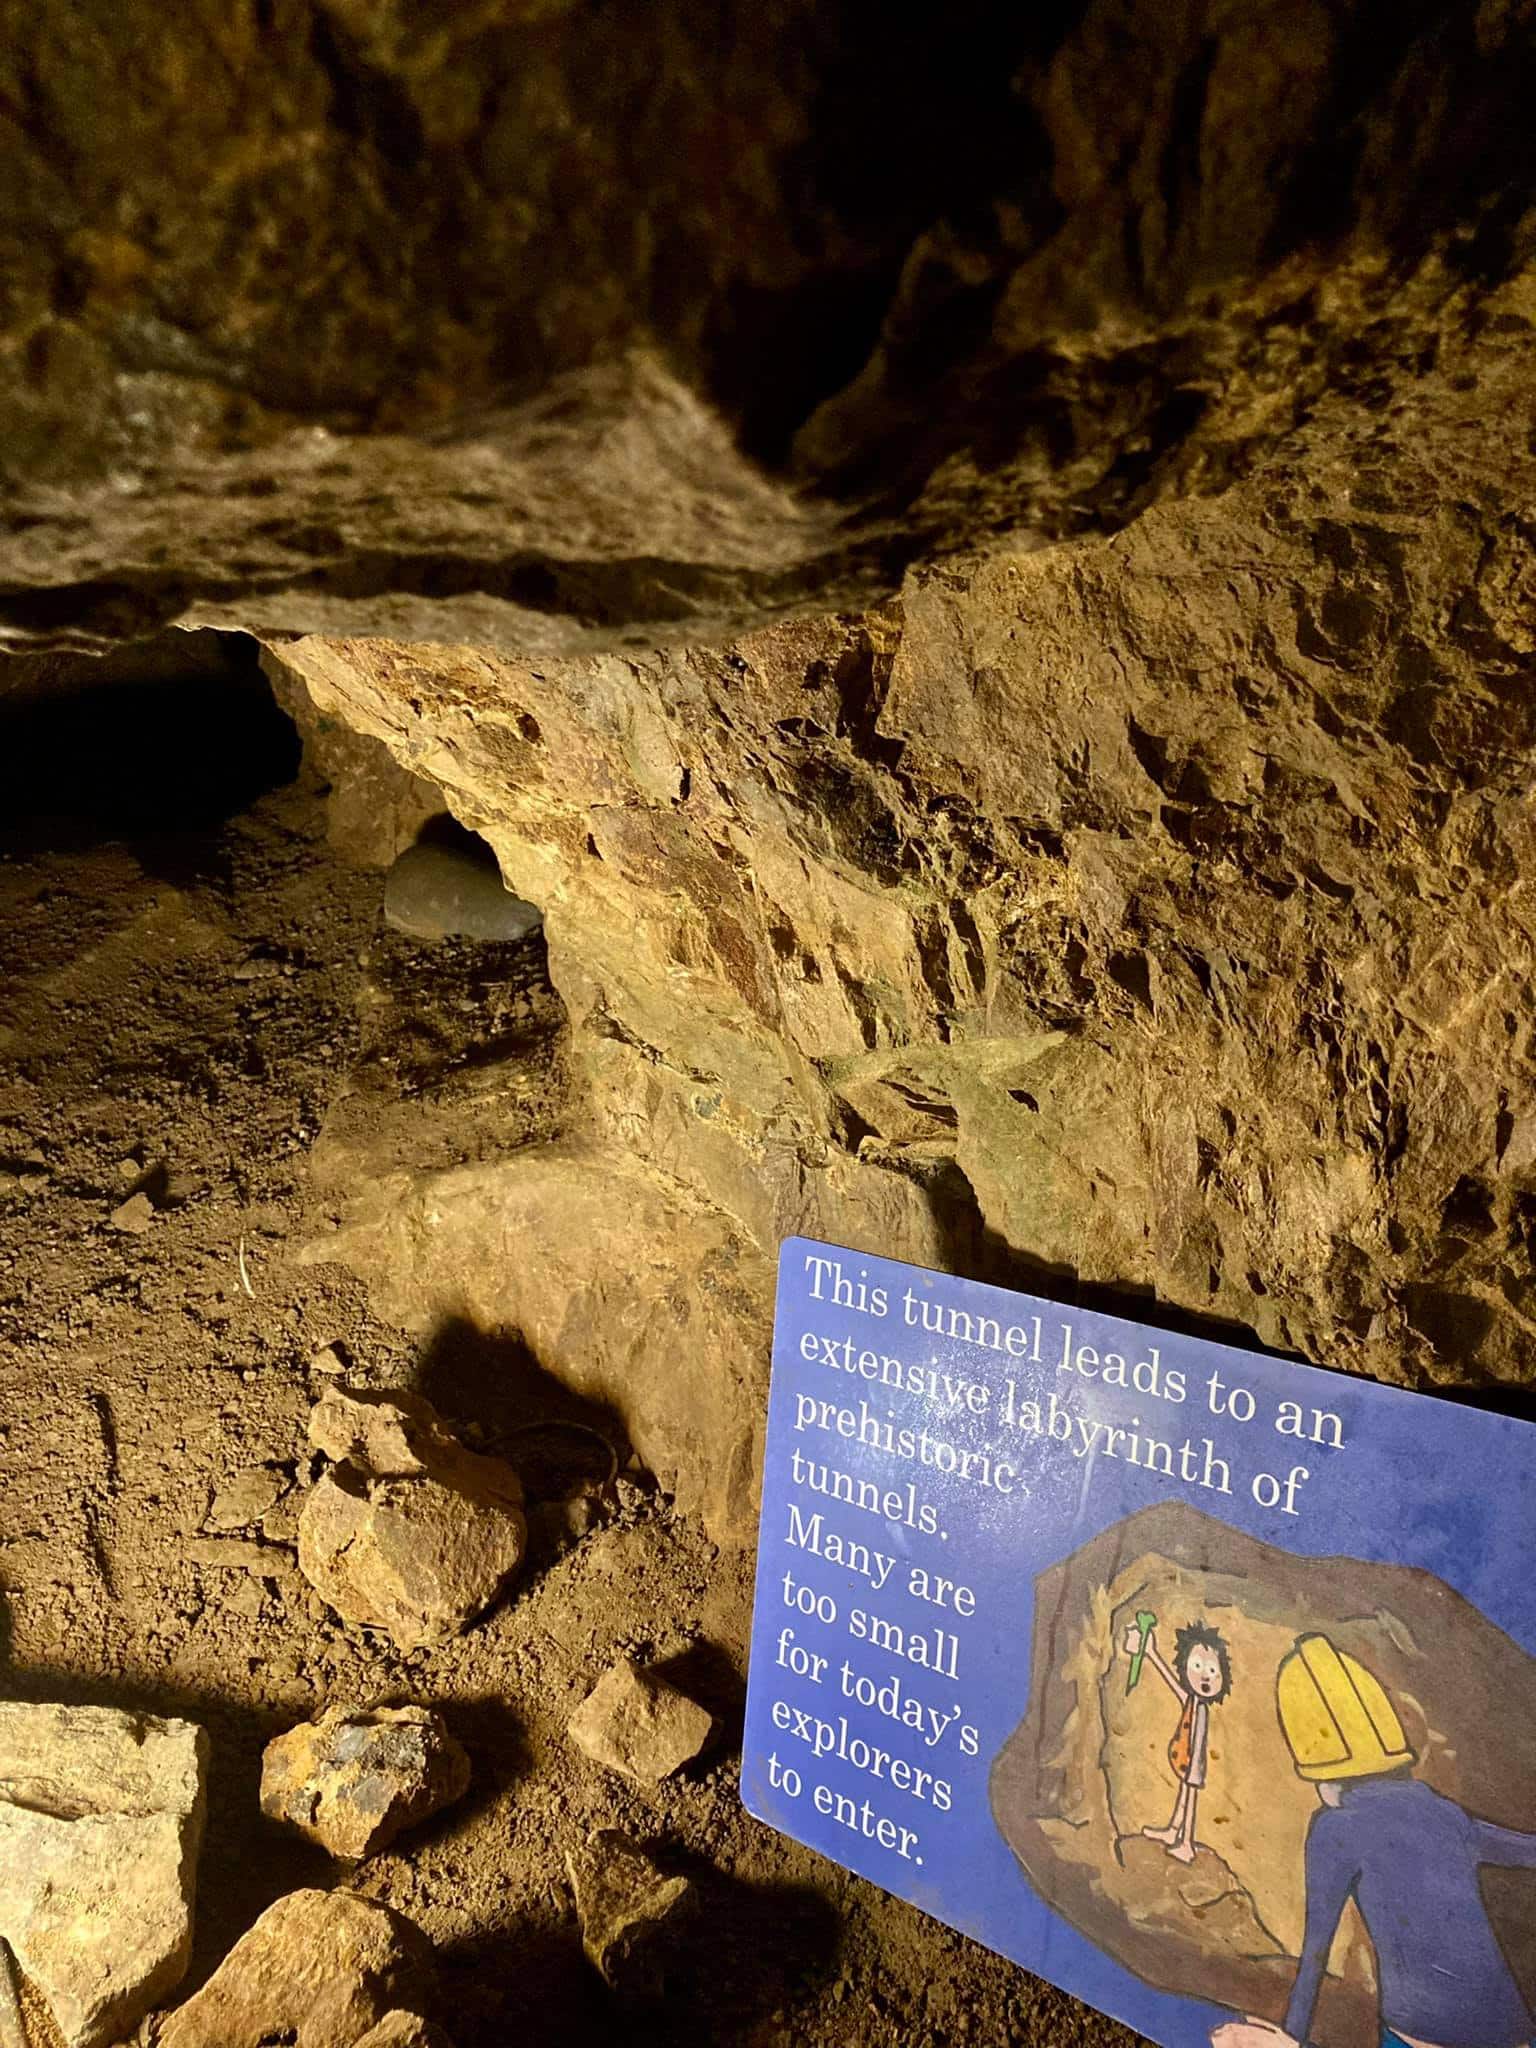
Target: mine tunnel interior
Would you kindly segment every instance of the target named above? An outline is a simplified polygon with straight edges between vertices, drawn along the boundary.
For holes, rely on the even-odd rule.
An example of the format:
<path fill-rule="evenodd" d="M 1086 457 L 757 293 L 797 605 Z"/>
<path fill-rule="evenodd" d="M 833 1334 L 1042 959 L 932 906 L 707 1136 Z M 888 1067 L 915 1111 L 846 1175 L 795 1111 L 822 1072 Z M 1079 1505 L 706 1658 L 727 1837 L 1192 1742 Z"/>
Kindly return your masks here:
<path fill-rule="evenodd" d="M 1130 2048 L 1124 2013 L 1159 2041 L 1272 2048 L 1302 1963 L 1317 1785 L 1280 1709 L 1283 1669 L 1314 1726 L 1376 1689 L 1364 1763 L 1523 1838 L 1536 1830 L 1536 1640 L 1516 1424 L 1536 1403 L 1536 433 L 1536 0 L 1277 0 L 1260 8 L 1091 0 L 907 11 L 856 0 L 397 6 L 390 0 L 86 0 L 18 16 L 0 43 L 0 977 L 0 2048 Z M 1187 1359 L 1234 1346 L 1258 1386 L 1313 1365 L 1305 1447 L 1228 1405 L 1218 1445 Z M 1338 1931 L 1316 2048 L 1381 2048 L 1380 1960 L 1359 1898 Z M 1502 1865 L 1485 1885 L 1490 1933 L 1536 2011 L 1536 1876 Z M 783 1246 L 811 1240 L 838 1274 L 830 1309 L 776 1354 Z M 871 1309 L 865 1259 L 938 1311 L 978 1284 L 961 1328 Z M 1354 1398 L 1422 1418 L 1378 1464 Z M 936 1445 L 986 1473 L 976 1500 L 939 1486 Z M 1201 1722 L 1176 1658 L 1233 1681 Z M 1272 1498 L 1241 1494 L 1243 1433 Z M 1484 1427 L 1487 1466 L 1446 1454 Z"/>

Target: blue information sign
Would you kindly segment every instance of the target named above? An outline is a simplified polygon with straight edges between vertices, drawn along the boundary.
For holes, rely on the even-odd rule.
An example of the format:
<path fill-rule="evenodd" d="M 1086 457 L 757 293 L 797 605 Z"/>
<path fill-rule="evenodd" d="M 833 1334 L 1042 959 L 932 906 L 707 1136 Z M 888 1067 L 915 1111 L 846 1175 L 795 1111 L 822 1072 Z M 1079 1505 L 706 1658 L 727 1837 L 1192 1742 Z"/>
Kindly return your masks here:
<path fill-rule="evenodd" d="M 1275 2048 L 1287 2038 L 1349 2048 L 1397 2040 L 1448 2048 L 1516 2048 L 1536 2035 L 1536 1437 L 1528 1423 L 797 1238 L 781 1257 L 742 1787 L 752 1813 L 1173 2048 Z"/>

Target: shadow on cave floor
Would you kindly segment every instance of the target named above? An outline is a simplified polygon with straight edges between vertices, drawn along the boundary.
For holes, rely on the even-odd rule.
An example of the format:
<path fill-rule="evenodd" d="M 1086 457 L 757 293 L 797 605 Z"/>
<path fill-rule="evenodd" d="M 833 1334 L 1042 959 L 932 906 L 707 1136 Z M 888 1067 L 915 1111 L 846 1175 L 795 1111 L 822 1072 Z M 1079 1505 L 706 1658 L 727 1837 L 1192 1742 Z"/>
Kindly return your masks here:
<path fill-rule="evenodd" d="M 507 1456 L 516 1464 L 531 1502 L 559 1500 L 582 1486 L 608 1484 L 632 1457 L 626 1429 L 616 1410 L 601 1402 L 586 1398 L 545 1370 L 519 1335 L 485 1331 L 465 1318 L 450 1318 L 441 1323 L 422 1349 L 414 1386 L 448 1420 L 467 1425 L 465 1433 L 478 1449 Z"/>
<path fill-rule="evenodd" d="M 0 702 L 0 849 L 9 854 L 78 853 L 106 843 L 127 843 L 146 871 L 172 883 L 194 882 L 217 868 L 219 828 L 298 775 L 301 750 L 296 728 L 279 706 L 260 667 L 257 643 L 244 634 L 176 631 L 102 659 L 82 657 L 49 665 L 45 695 L 9 681 Z"/>
<path fill-rule="evenodd" d="M 544 2015 L 547 2027 L 528 2036 L 530 2047 L 605 2048 L 618 2038 L 633 2048 L 673 2048 L 685 2041 L 707 2048 L 735 2048 L 790 2038 L 780 2030 L 786 2005 L 822 1994 L 839 1949 L 840 1918 L 826 1896 L 804 1885 L 747 1882 L 723 1875 L 698 1856 L 661 1851 L 656 1858 L 660 1869 L 689 1878 L 694 1891 L 665 1930 L 643 1953 L 643 1967 L 656 1988 L 610 1988 L 587 1960 L 576 1927 L 521 1922 L 453 1944 L 438 1956 L 446 2010 L 492 2025 L 507 2016 L 507 1985 L 516 1984 L 518 2011 Z"/>

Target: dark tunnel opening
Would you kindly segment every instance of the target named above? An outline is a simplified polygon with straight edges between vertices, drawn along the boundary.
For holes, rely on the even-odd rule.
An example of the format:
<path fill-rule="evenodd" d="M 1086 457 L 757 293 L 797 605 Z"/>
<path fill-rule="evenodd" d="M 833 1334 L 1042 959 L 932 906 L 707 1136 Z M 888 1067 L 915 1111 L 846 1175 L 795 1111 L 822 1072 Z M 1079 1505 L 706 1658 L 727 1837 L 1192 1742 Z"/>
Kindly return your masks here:
<path fill-rule="evenodd" d="M 298 775 L 302 751 L 297 728 L 278 705 L 261 667 L 259 644 L 248 634 L 171 631 L 103 657 L 24 658 L 8 663 L 0 688 L 0 847 L 10 852 L 65 851 L 113 840 L 156 841 L 209 832 Z"/>

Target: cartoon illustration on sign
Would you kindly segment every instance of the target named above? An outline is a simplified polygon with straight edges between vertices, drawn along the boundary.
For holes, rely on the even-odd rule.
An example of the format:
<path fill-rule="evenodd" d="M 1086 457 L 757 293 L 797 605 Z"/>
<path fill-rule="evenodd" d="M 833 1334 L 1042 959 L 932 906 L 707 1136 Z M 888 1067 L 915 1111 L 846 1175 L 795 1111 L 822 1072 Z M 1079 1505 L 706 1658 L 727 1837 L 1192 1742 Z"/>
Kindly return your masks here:
<path fill-rule="evenodd" d="M 787 1240 L 781 1258 L 742 1786 L 751 1813 L 1173 2048 L 1536 2048 L 1536 1587 L 1528 1540 L 1536 1505 L 1536 1431 L 1506 1415 L 1427 1402 L 1402 1391 L 806 1240 Z"/>
<path fill-rule="evenodd" d="M 1269 2048 L 1308 2041 L 1331 1946 L 1346 1906 L 1353 1900 L 1375 1951 L 1383 2048 L 1430 2043 L 1449 2048 L 1519 2048 L 1536 2034 L 1536 2025 L 1490 1922 L 1480 1886 L 1485 1868 L 1536 1868 L 1536 1836 L 1476 1819 L 1412 1774 L 1416 1759 L 1390 1697 L 1369 1669 L 1319 1632 L 1302 1636 L 1280 1667 L 1275 1688 L 1280 1725 L 1300 1778 L 1316 1784 L 1322 1804 L 1309 1826 L 1305 1854 L 1305 1931 L 1296 1981 L 1280 2028 L 1252 2018 L 1215 2029 L 1214 2048 Z"/>
<path fill-rule="evenodd" d="M 1168 1825 L 1141 1830 L 1148 1839 L 1163 1844 L 1175 1860 L 1192 1864 L 1196 1853 L 1196 1817 L 1199 1792 L 1207 1784 L 1210 1710 L 1228 1696 L 1232 1685 L 1229 1652 L 1219 1631 L 1196 1622 L 1178 1629 L 1172 1667 L 1163 1657 L 1156 1642 L 1155 1615 L 1143 1610 L 1124 1634 L 1123 1647 L 1133 1664 L 1126 1691 L 1134 1691 L 1144 1660 L 1148 1660 L 1181 1704 L 1179 1719 L 1168 1749 L 1168 1760 L 1180 1788 Z"/>
<path fill-rule="evenodd" d="M 1513 2048 L 1536 2038 L 1536 1919 L 1525 1873 L 1536 1869 L 1536 1693 L 1536 1661 L 1436 1576 L 1420 1568 L 1296 1554 L 1265 1544 L 1185 1503 L 1168 1503 L 1115 1522 L 1035 1581 L 1036 1636 L 1028 1713 L 995 1757 L 990 1790 L 994 1819 L 1036 1892 L 1100 1949 L 1149 1985 L 1242 2016 L 1216 2027 L 1216 2048 L 1396 2048 L 1392 2034 L 1421 2048 Z M 1129 1685 L 1138 1655 L 1161 1683 Z M 1178 1698 L 1179 1726 L 1170 1748 L 1170 1691 Z M 1169 1817 L 1170 1766 L 1178 1786 Z"/>

